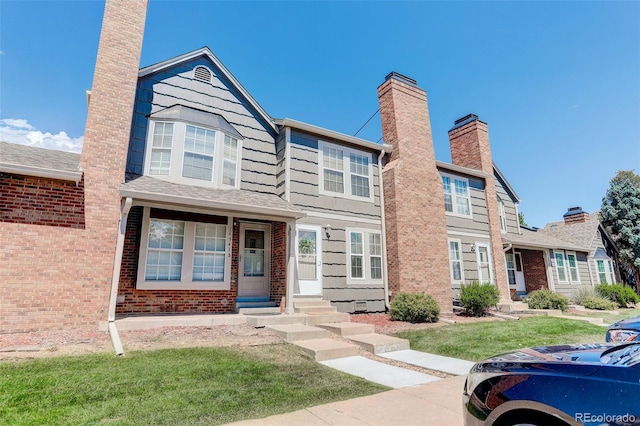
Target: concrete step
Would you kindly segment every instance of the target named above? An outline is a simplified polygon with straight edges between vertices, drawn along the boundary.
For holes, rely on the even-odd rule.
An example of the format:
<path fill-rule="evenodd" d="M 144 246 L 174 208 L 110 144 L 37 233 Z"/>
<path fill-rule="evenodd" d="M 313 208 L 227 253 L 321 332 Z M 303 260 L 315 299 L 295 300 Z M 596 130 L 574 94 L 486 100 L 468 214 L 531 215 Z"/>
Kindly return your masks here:
<path fill-rule="evenodd" d="M 270 314 L 280 314 L 281 312 L 280 307 L 243 307 L 238 309 L 238 313 L 243 315 Z"/>
<path fill-rule="evenodd" d="M 266 327 L 273 330 L 279 335 L 284 338 L 286 342 L 293 342 L 303 340 L 319 339 L 328 337 L 328 332 L 321 328 L 297 324 L 286 324 L 282 325 L 274 325 Z"/>
<path fill-rule="evenodd" d="M 341 341 L 328 338 L 321 339 L 303 340 L 293 342 L 291 343 L 302 348 L 305 352 L 309 354 L 317 361 L 324 361 L 339 358 L 354 356 L 358 355 L 359 351 L 359 347 L 356 345 Z"/>
<path fill-rule="evenodd" d="M 408 340 L 380 334 L 371 333 L 369 334 L 365 334 L 348 336 L 347 339 L 357 344 L 369 352 L 377 355 L 383 353 L 404 350 L 409 350 L 410 345 Z"/>
<path fill-rule="evenodd" d="M 330 306 L 308 306 L 294 307 L 294 311 L 297 313 L 330 313 L 337 312 L 337 308 L 332 306 L 328 305 Z"/>
<path fill-rule="evenodd" d="M 300 307 L 321 306 L 330 307 L 332 306 L 330 301 L 321 299 L 294 299 L 293 304 L 295 309 L 296 308 Z"/>
<path fill-rule="evenodd" d="M 375 333 L 375 326 L 370 324 L 355 323 L 347 322 L 341 322 L 339 323 L 334 323 L 318 324 L 317 326 L 327 330 L 340 336 L 344 337 L 364 334 Z"/>
<path fill-rule="evenodd" d="M 319 324 L 331 323 L 340 322 L 350 322 L 350 315 L 347 313 L 336 312 L 328 313 L 321 313 L 311 312 L 306 314 L 297 314 L 300 315 L 305 315 L 305 320 L 304 324 L 307 325 L 315 326 Z"/>
<path fill-rule="evenodd" d="M 293 324 L 304 324 L 307 316 L 303 314 L 293 314 L 289 315 L 285 314 L 252 314 L 250 315 L 244 315 L 248 324 L 257 328 L 274 325 Z"/>
<path fill-rule="evenodd" d="M 247 308 L 268 308 L 277 307 L 276 303 L 272 301 L 262 301 L 258 302 L 237 302 L 235 305 L 236 311 L 238 311 L 238 313 L 240 309 Z"/>

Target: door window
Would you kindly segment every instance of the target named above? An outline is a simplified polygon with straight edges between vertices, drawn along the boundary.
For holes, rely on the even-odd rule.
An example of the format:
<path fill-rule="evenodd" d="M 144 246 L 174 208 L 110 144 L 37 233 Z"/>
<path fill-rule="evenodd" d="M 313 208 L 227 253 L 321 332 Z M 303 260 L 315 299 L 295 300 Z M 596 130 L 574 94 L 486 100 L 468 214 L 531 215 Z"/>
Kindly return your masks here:
<path fill-rule="evenodd" d="M 261 277 L 265 275 L 264 264 L 265 266 L 264 257 L 264 231 L 256 230 L 245 230 L 244 249 L 244 276 L 251 277 Z"/>

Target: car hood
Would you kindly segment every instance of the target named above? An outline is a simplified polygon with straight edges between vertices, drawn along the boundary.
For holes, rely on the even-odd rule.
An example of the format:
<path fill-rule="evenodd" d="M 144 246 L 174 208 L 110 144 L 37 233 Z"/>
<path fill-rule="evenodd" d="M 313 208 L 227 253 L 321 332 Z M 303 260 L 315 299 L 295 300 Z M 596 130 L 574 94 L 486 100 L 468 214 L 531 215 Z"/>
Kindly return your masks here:
<path fill-rule="evenodd" d="M 487 367 L 502 368 L 509 366 L 530 364 L 549 363 L 570 363 L 574 365 L 584 364 L 601 365 L 601 358 L 602 353 L 616 345 L 595 343 L 595 344 L 562 345 L 548 346 L 543 346 L 523 349 L 494 356 L 483 361 L 477 364 Z"/>
<path fill-rule="evenodd" d="M 609 326 L 609 329 L 640 329 L 640 317 L 631 317 L 633 318 L 629 318 L 622 320 L 621 320 Z"/>

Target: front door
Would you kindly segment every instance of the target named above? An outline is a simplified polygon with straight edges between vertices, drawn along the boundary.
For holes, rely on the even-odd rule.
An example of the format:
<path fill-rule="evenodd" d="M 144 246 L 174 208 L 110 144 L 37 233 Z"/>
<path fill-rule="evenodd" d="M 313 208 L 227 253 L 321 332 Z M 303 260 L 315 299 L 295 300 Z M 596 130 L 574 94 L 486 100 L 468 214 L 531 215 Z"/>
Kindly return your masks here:
<path fill-rule="evenodd" d="M 297 225 L 296 230 L 296 249 L 297 271 L 294 292 L 297 295 L 322 295 L 322 263 L 321 254 L 322 230 L 320 226 L 308 225 Z"/>
<path fill-rule="evenodd" d="M 266 224 L 241 223 L 240 226 L 238 286 L 238 296 L 253 296 L 251 297 L 269 296 L 270 232 L 270 226 Z"/>
<path fill-rule="evenodd" d="M 522 292 L 526 293 L 525 279 L 524 276 L 522 261 L 521 253 L 517 252 L 515 254 L 516 276 L 516 292 Z"/>

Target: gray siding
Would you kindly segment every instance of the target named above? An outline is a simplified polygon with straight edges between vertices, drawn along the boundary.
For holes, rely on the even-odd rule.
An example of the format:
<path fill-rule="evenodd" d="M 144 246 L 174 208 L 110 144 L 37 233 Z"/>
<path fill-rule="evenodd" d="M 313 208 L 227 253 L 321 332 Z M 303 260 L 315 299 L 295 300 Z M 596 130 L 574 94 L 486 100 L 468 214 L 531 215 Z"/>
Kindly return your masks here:
<path fill-rule="evenodd" d="M 498 197 L 502 200 L 504 204 L 506 220 L 507 224 L 507 233 L 518 233 L 519 226 L 518 224 L 519 222 L 517 212 L 516 203 L 509 194 L 506 188 L 502 185 L 500 180 L 496 178 L 496 189 Z"/>
<path fill-rule="evenodd" d="M 142 174 L 149 115 L 177 104 L 221 115 L 242 135 L 241 189 L 259 192 L 277 193 L 275 133 L 222 75 L 207 58 L 200 57 L 139 79 L 137 88 L 132 129 L 127 164 L 127 172 Z M 193 69 L 198 65 L 207 66 L 212 72 L 212 84 L 192 79 Z"/>
<path fill-rule="evenodd" d="M 484 190 L 477 189 L 470 186 L 469 188 L 471 201 L 471 209 L 472 215 L 470 218 L 457 216 L 450 214 L 446 214 L 447 229 L 455 231 L 474 233 L 489 233 L 489 227 L 486 203 L 486 199 Z"/>
<path fill-rule="evenodd" d="M 461 241 L 463 279 L 466 284 L 479 280 L 477 257 L 476 253 L 472 251 L 472 247 L 477 243 L 490 245 L 490 238 L 488 234 L 485 238 L 480 237 L 464 236 L 448 234 L 448 239 L 456 239 Z M 460 283 L 452 283 L 451 286 L 454 298 L 459 297 L 460 287 Z M 495 275 L 495 268 L 493 268 L 493 272 Z"/>

